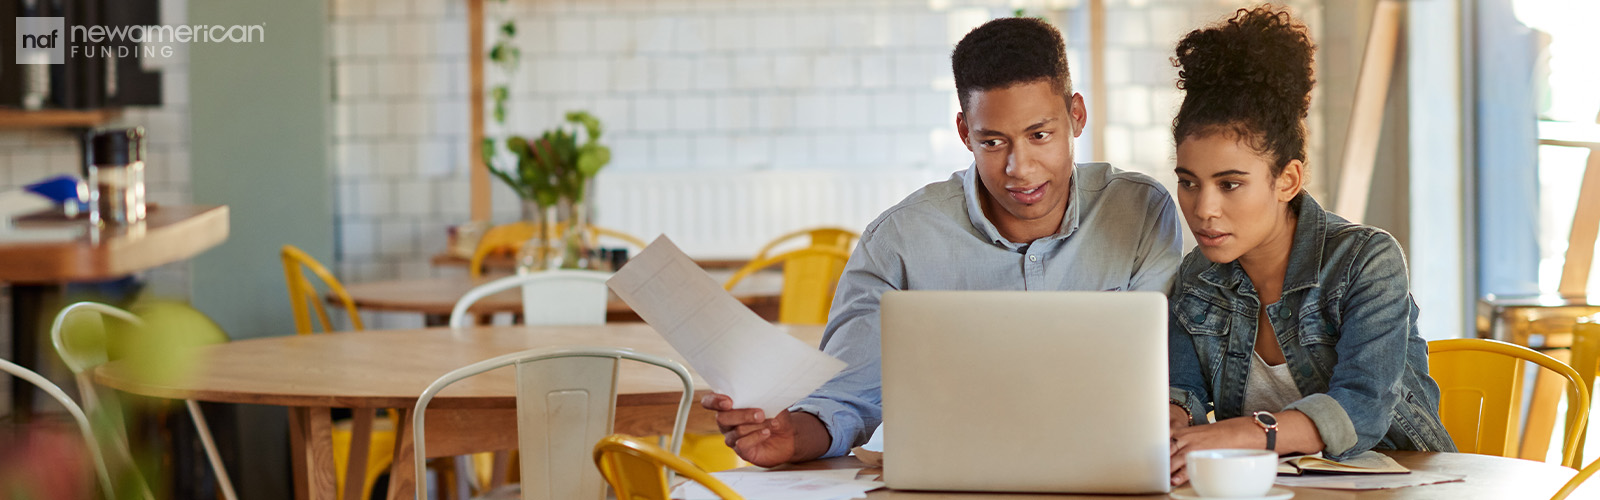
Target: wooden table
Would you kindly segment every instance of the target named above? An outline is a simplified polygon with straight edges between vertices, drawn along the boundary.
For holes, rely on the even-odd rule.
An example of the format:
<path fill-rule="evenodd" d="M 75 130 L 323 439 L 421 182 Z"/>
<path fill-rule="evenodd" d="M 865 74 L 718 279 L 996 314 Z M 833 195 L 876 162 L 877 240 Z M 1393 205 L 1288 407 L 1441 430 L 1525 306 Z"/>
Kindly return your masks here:
<path fill-rule="evenodd" d="M 31 368 L 52 307 L 52 297 L 60 283 L 94 281 L 118 278 L 150 268 L 187 259 L 226 240 L 229 232 L 229 209 L 225 206 L 149 206 L 147 220 L 131 226 L 114 226 L 90 232 L 86 217 L 69 221 L 59 216 L 28 216 L 16 221 L 17 228 L 81 228 L 82 234 L 70 240 L 22 243 L 0 243 L 0 282 L 10 283 L 12 291 L 12 361 Z M 13 379 L 14 413 L 24 420 L 32 410 L 33 386 L 20 379 Z"/>
<path fill-rule="evenodd" d="M 472 288 L 505 275 L 496 275 L 476 280 L 464 276 L 405 280 L 387 280 L 346 285 L 346 289 L 358 309 L 378 311 L 411 312 L 424 314 L 424 324 L 431 326 L 447 326 L 449 316 L 456 302 Z M 735 297 L 767 321 L 776 321 L 779 302 L 778 290 L 752 286 L 750 291 L 742 291 Z M 511 289 L 483 298 L 468 309 L 474 315 L 490 315 L 498 313 L 518 313 L 522 311 L 520 290 Z M 626 303 L 613 296 L 607 306 L 607 322 L 637 322 L 642 320 Z M 341 305 L 337 298 L 331 294 L 325 298 L 330 304 Z"/>
<path fill-rule="evenodd" d="M 616 346 L 684 361 L 651 327 L 640 322 L 598 326 L 564 327 L 516 326 L 373 331 L 251 339 L 201 348 L 195 373 L 181 381 L 158 383 L 140 379 L 123 360 L 104 364 L 93 372 L 98 383 L 131 393 L 154 397 L 290 407 L 297 499 L 336 499 L 330 408 L 399 408 L 402 423 L 391 472 L 389 499 L 410 499 L 415 485 L 410 427 L 411 409 L 426 385 L 450 370 L 499 355 L 541 347 L 580 345 Z M 516 448 L 514 371 L 500 369 L 456 384 L 432 400 L 427 419 L 428 452 L 435 457 Z M 615 432 L 639 435 L 669 434 L 682 384 L 667 371 L 637 363 L 624 363 L 619 376 Z M 693 432 L 717 432 L 712 415 L 696 406 L 687 427 Z M 788 326 L 789 333 L 815 346 L 821 341 L 821 326 Z M 705 385 L 696 377 L 697 390 Z"/>
<path fill-rule="evenodd" d="M 1289 488 L 1295 491 L 1294 500 L 1349 500 L 1416 499 L 1465 500 L 1548 499 L 1575 475 L 1576 471 L 1558 465 L 1512 458 L 1460 453 L 1384 451 L 1399 463 L 1411 469 L 1466 475 L 1464 481 L 1386 490 L 1349 491 L 1308 488 Z M 868 500 L 928 500 L 943 499 L 966 500 L 992 500 L 1034 498 L 1089 499 L 1168 499 L 1168 495 L 1118 495 L 1114 496 L 976 493 L 912 492 L 881 489 L 868 493 Z M 861 468 L 866 466 L 853 457 L 839 457 L 783 467 L 788 470 L 805 470 Z M 1600 497 L 1600 485 L 1587 486 L 1571 499 Z M 880 469 L 870 468 L 862 471 L 862 476 L 876 476 L 882 473 Z"/>

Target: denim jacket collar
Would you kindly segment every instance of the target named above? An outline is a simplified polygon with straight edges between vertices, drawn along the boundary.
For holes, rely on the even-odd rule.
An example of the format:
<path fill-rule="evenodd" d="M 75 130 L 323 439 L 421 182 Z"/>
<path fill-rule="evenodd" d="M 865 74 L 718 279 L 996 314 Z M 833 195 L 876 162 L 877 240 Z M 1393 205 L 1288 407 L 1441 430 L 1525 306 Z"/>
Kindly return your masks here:
<path fill-rule="evenodd" d="M 962 185 L 968 217 L 975 228 L 989 241 L 1012 250 L 1018 250 L 1028 243 L 1012 242 L 1003 236 L 983 211 L 979 190 L 982 183 L 974 164 L 961 174 Z M 1040 239 L 1040 241 L 1063 239 L 1073 234 L 1079 225 L 1079 207 L 1082 203 L 1083 194 L 1076 177 L 1077 170 L 1074 164 L 1074 175 L 1069 177 L 1069 185 L 1070 193 L 1067 207 L 1061 226 L 1055 234 Z"/>
<path fill-rule="evenodd" d="M 1297 213 L 1297 222 L 1284 283 L 1283 294 L 1320 286 L 1320 268 L 1326 243 L 1327 223 L 1326 213 L 1317 202 L 1302 191 L 1289 202 L 1289 207 Z M 1250 294 L 1254 294 L 1253 285 L 1249 284 L 1248 276 L 1237 260 L 1225 263 L 1213 263 L 1200 273 L 1197 278 L 1208 284 L 1226 289 L 1238 289 L 1243 286 L 1251 288 Z M 1302 248 L 1306 251 L 1296 251 Z"/>

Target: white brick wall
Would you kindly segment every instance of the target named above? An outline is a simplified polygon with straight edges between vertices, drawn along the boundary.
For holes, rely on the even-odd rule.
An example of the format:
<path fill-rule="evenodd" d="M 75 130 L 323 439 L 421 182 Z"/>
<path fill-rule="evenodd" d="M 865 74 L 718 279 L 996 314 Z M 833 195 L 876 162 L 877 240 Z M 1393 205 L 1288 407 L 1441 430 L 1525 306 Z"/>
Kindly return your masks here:
<path fill-rule="evenodd" d="M 1070 0 L 870 0 L 866 1 L 690 0 L 515 0 L 488 4 L 490 36 L 500 10 L 516 18 L 523 62 L 510 79 L 512 97 L 505 126 L 489 125 L 490 134 L 535 134 L 558 123 L 566 111 L 586 108 L 604 121 L 613 156 L 608 172 L 631 173 L 788 170 L 945 172 L 965 167 L 971 160 L 953 131 L 956 104 L 948 62 L 950 47 L 973 26 L 1020 6 L 1048 16 L 1066 31 L 1076 91 L 1088 93 L 1087 26 L 1083 2 Z M 331 0 L 335 177 L 338 183 L 339 269 L 352 281 L 455 272 L 426 266 L 429 257 L 443 248 L 444 227 L 467 219 L 467 155 L 477 147 L 468 143 L 464 8 L 453 0 Z M 1167 59 L 1176 40 L 1188 30 L 1216 20 L 1247 2 L 1230 0 L 1108 0 L 1106 152 L 1090 152 L 1088 137 L 1079 142 L 1088 159 L 1104 159 L 1171 183 L 1169 126 L 1179 95 L 1173 85 L 1176 74 Z M 494 180 L 494 215 L 500 223 L 516 218 L 519 208 L 511 192 Z M 1317 32 L 1317 0 L 1291 0 Z M 376 327 L 410 325 L 414 317 L 378 315 Z M 490 66 L 489 79 L 494 82 L 500 70 Z"/>

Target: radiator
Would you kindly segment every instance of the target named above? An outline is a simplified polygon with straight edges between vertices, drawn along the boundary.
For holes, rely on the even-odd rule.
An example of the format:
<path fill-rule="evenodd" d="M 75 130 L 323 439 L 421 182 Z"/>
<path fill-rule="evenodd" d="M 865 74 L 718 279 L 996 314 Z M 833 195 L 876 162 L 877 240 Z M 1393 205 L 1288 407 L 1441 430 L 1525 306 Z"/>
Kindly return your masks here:
<path fill-rule="evenodd" d="M 800 229 L 818 226 L 840 226 L 859 231 L 884 211 L 926 184 L 947 179 L 951 173 L 920 170 L 899 170 L 878 172 L 816 171 L 738 172 L 602 173 L 593 188 L 595 224 L 637 236 L 648 242 L 664 233 L 689 255 L 701 259 L 747 259 L 773 238 Z"/>

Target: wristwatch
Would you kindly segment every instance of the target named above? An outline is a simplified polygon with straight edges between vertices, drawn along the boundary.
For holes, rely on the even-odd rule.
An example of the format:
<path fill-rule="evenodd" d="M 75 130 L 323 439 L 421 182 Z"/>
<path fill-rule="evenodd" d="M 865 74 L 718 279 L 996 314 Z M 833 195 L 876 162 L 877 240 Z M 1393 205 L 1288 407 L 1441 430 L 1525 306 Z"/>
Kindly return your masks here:
<path fill-rule="evenodd" d="M 1253 413 L 1253 417 L 1257 425 L 1261 427 L 1266 434 L 1266 450 L 1275 450 L 1276 433 L 1278 424 L 1275 418 L 1271 413 L 1264 411 L 1258 411 Z"/>

